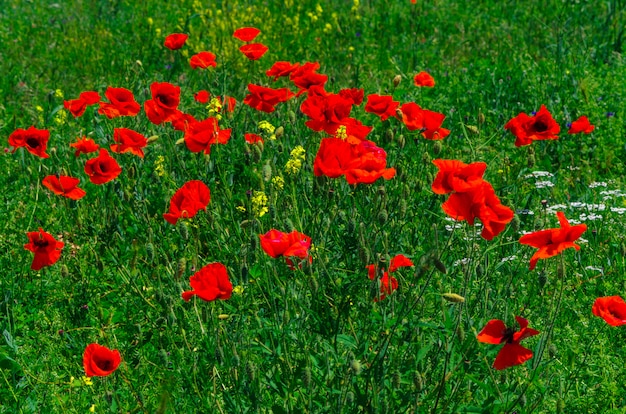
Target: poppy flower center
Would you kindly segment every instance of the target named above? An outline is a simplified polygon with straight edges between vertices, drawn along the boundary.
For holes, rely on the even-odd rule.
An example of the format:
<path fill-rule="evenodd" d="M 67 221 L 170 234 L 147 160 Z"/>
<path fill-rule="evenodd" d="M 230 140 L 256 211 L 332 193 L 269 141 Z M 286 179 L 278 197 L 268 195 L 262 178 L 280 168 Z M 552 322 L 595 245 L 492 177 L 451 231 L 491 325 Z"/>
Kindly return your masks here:
<path fill-rule="evenodd" d="M 98 367 L 99 368 L 104 371 L 110 371 L 113 367 L 113 361 L 109 359 L 99 359 L 95 361 L 95 362 Z"/>
<path fill-rule="evenodd" d="M 30 147 L 32 148 L 36 148 L 39 147 L 40 143 L 36 138 L 32 137 L 31 137 L 26 140 L 26 144 Z"/>
<path fill-rule="evenodd" d="M 513 343 L 514 333 L 515 335 L 515 330 L 512 328 L 506 328 L 505 333 L 504 331 L 503 337 L 501 341 L 501 343 Z"/>
<path fill-rule="evenodd" d="M 41 239 L 37 239 L 33 241 L 34 245 L 38 247 L 39 248 L 44 248 L 48 246 L 49 244 L 50 243 L 46 240 L 42 238 Z"/>
<path fill-rule="evenodd" d="M 542 121 L 537 121 L 536 123 L 535 121 L 534 127 L 535 131 L 540 132 L 544 132 L 548 130 L 548 125 Z"/>

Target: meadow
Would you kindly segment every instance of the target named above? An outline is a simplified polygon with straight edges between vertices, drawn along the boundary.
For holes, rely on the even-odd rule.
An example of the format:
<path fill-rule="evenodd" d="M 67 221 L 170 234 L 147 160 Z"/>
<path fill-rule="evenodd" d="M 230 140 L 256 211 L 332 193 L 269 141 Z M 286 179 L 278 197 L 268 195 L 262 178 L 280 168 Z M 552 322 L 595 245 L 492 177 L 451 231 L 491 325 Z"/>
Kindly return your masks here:
<path fill-rule="evenodd" d="M 428 412 L 521 413 L 620 413 L 626 410 L 625 370 L 626 305 L 617 298 L 626 290 L 625 186 L 626 4 L 623 0 L 464 1 L 458 0 L 338 1 L 160 1 L 4 0 L 0 9 L 0 183 L 2 190 L 0 241 L 0 413 L 114 412 L 131 413 L 417 413 Z M 71 197 L 65 184 L 49 184 L 58 176 L 76 177 L 85 195 Z M 262 44 L 269 49 L 250 58 L 240 51 L 241 46 Z M 583 115 L 595 128 L 567 133 Z M 251 39 L 232 36 L 241 27 L 261 31 Z M 99 148 L 94 152 L 76 145 L 84 137 Z M 188 35 L 176 46 L 165 40 L 173 33 Z M 416 74 L 428 73 L 420 87 Z"/>

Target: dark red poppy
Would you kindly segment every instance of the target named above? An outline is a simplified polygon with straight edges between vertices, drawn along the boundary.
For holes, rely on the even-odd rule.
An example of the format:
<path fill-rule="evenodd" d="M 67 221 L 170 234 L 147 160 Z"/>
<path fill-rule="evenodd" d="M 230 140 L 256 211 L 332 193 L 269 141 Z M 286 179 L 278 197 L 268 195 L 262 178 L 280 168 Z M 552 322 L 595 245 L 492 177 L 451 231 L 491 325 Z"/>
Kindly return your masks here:
<path fill-rule="evenodd" d="M 167 36 L 164 41 L 164 46 L 172 50 L 177 50 L 183 47 L 186 42 L 188 38 L 187 34 L 178 33 L 174 33 Z"/>
<path fill-rule="evenodd" d="M 618 326 L 626 325 L 626 302 L 619 296 L 609 296 L 607 297 L 601 297 L 596 299 L 592 308 L 593 315 L 603 318 L 609 325 Z"/>
<path fill-rule="evenodd" d="M 208 102 L 210 98 L 210 94 L 208 91 L 204 90 L 201 90 L 194 94 L 194 99 L 198 102 L 203 104 Z"/>
<path fill-rule="evenodd" d="M 122 169 L 114 158 L 110 156 L 107 150 L 100 148 L 98 157 L 90 159 L 86 162 L 84 168 L 85 172 L 89 177 L 91 182 L 98 185 L 106 183 L 116 178 L 121 173 Z"/>
<path fill-rule="evenodd" d="M 98 151 L 100 147 L 93 139 L 85 137 L 81 137 L 75 142 L 70 144 L 70 147 L 76 148 L 75 155 L 77 157 L 82 153 L 90 153 Z"/>
<path fill-rule="evenodd" d="M 94 91 L 87 91 L 81 93 L 78 99 L 64 101 L 64 107 L 75 117 L 79 117 L 83 115 L 85 111 L 87 106 L 97 104 L 101 99 L 99 93 Z"/>
<path fill-rule="evenodd" d="M 9 135 L 8 141 L 9 145 L 13 146 L 13 153 L 20 147 L 24 147 L 29 152 L 41 158 L 48 158 L 49 156 L 46 152 L 48 142 L 50 134 L 49 130 L 42 130 L 36 129 L 33 125 L 26 130 L 19 128 Z"/>
<path fill-rule="evenodd" d="M 540 109 L 535 115 L 531 117 L 524 113 L 521 113 L 506 124 L 504 128 L 511 131 L 516 138 L 515 145 L 517 147 L 529 145 L 536 140 L 556 140 L 560 131 L 560 127 L 545 106 L 541 105 Z"/>
<path fill-rule="evenodd" d="M 414 84 L 419 87 L 433 87 L 435 86 L 435 82 L 434 78 L 428 73 L 423 71 L 415 75 L 414 80 Z"/>
<path fill-rule="evenodd" d="M 435 194 L 447 194 L 453 192 L 463 192 L 469 190 L 482 182 L 482 178 L 487 167 L 486 163 L 482 162 L 471 163 L 469 165 L 457 160 L 451 160 L 437 159 L 432 161 L 439 170 L 432 184 L 432 189 Z"/>
<path fill-rule="evenodd" d="M 205 210 L 210 200 L 210 190 L 202 181 L 196 180 L 186 182 L 180 189 L 178 189 L 170 200 L 169 212 L 163 214 L 164 219 L 174 226 L 180 218 L 191 218 L 195 216 L 199 210 Z"/>
<path fill-rule="evenodd" d="M 185 301 L 189 301 L 192 296 L 197 296 L 206 301 L 213 301 L 218 299 L 225 300 L 231 298 L 233 287 L 229 279 L 226 267 L 220 263 L 212 263 L 203 267 L 190 278 L 190 284 L 193 290 L 183 292 L 182 297 Z"/>
<path fill-rule="evenodd" d="M 573 248 L 580 251 L 580 246 L 574 243 L 585 232 L 587 228 L 586 224 L 570 225 L 563 212 L 557 212 L 557 216 L 560 224 L 560 228 L 547 229 L 523 235 L 518 241 L 522 244 L 529 245 L 539 249 L 532 257 L 530 261 L 530 270 L 534 269 L 539 259 L 545 259 L 555 256 L 568 248 Z"/>
<path fill-rule="evenodd" d="M 199 122 L 191 114 L 187 114 L 180 111 L 177 111 L 173 117 L 171 122 L 175 130 L 181 131 L 185 132 L 190 126 L 195 124 Z"/>
<path fill-rule="evenodd" d="M 122 116 L 135 116 L 140 112 L 141 106 L 136 102 L 132 93 L 130 90 L 123 88 L 118 88 L 108 87 L 104 95 L 109 99 L 110 103 L 101 102 L 99 103 L 100 107 L 98 111 L 101 114 L 106 116 L 110 119 Z"/>
<path fill-rule="evenodd" d="M 118 143 L 110 146 L 112 152 L 119 153 L 124 153 L 129 152 L 142 158 L 145 156 L 143 150 L 147 145 L 147 138 L 138 132 L 125 128 L 114 128 L 114 141 Z"/>
<path fill-rule="evenodd" d="M 250 92 L 244 99 L 243 103 L 253 108 L 263 112 L 270 113 L 275 111 L 275 107 L 278 103 L 287 101 L 295 95 L 287 88 L 273 89 L 253 84 L 249 84 L 248 89 Z"/>
<path fill-rule="evenodd" d="M 368 276 L 370 280 L 376 280 L 378 273 L 383 273 L 380 277 L 380 292 L 374 300 L 375 301 L 383 300 L 386 296 L 390 294 L 398 288 L 398 282 L 396 278 L 390 275 L 392 273 L 401 267 L 409 267 L 414 266 L 413 262 L 408 258 L 401 254 L 400 254 L 391 259 L 388 271 L 383 269 L 379 269 L 377 265 L 373 264 L 366 266 L 368 270 Z"/>
<path fill-rule="evenodd" d="M 39 231 L 26 233 L 30 243 L 24 245 L 24 248 L 34 253 L 34 257 L 31 266 L 31 270 L 39 270 L 44 267 L 49 266 L 57 262 L 60 258 L 64 243 L 59 241 L 55 240 L 53 236 L 39 228 Z"/>
<path fill-rule="evenodd" d="M 296 94 L 298 96 L 308 91 L 313 87 L 319 87 L 323 88 L 328 80 L 328 76 L 326 75 L 317 73 L 312 71 L 304 72 L 298 76 L 291 76 L 290 78 L 292 82 L 300 91 Z"/>
<path fill-rule="evenodd" d="M 75 200 L 77 200 L 85 196 L 86 192 L 77 186 L 80 180 L 77 178 L 62 175 L 58 176 L 54 175 L 49 175 L 42 180 L 42 184 L 51 191 L 56 194 L 65 197 Z"/>
<path fill-rule="evenodd" d="M 311 238 L 308 236 L 295 230 L 289 233 L 284 233 L 277 230 L 273 229 L 264 234 L 259 235 L 262 249 L 270 256 L 274 258 L 277 258 L 281 256 L 290 257 L 297 257 L 301 259 L 306 259 L 309 255 L 309 251 L 311 244 Z"/>
<path fill-rule="evenodd" d="M 259 142 L 263 143 L 264 141 L 262 137 L 256 134 L 252 133 L 246 133 L 244 136 L 247 143 L 250 144 L 255 144 L 255 143 Z"/>
<path fill-rule="evenodd" d="M 229 141 L 231 134 L 231 129 L 220 129 L 217 119 L 212 117 L 202 121 L 190 124 L 185 131 L 184 140 L 188 149 L 193 152 L 199 152 L 204 151 L 205 154 L 210 154 L 211 145 L 216 144 L 225 144 Z"/>
<path fill-rule="evenodd" d="M 533 356 L 533 352 L 519 344 L 525 338 L 537 335 L 541 332 L 528 327 L 528 321 L 522 317 L 516 316 L 515 318 L 520 327 L 520 331 L 516 331 L 512 328 L 507 328 L 503 321 L 499 320 L 490 320 L 478 335 L 476 339 L 480 342 L 497 345 L 504 343 L 503 347 L 499 352 L 494 362 L 493 367 L 498 370 L 502 370 L 506 368 L 522 364 Z"/>
<path fill-rule="evenodd" d="M 247 42 L 254 40 L 261 32 L 259 29 L 252 27 L 244 27 L 238 29 L 234 31 L 233 36 L 235 38 L 242 41 Z"/>
<path fill-rule="evenodd" d="M 192 56 L 189 62 L 191 67 L 194 69 L 198 68 L 205 69 L 209 67 L 217 67 L 216 59 L 216 55 L 210 52 L 204 51 L 199 53 Z"/>
<path fill-rule="evenodd" d="M 269 77 L 273 77 L 274 82 L 280 77 L 290 76 L 300 65 L 297 63 L 292 64 L 286 61 L 276 61 L 269 70 L 266 71 L 266 75 Z"/>
<path fill-rule="evenodd" d="M 107 376 L 113 373 L 118 368 L 121 361 L 121 356 L 118 350 L 113 350 L 95 343 L 93 343 L 88 345 L 85 349 L 83 357 L 83 364 L 86 377 L 103 376 Z"/>
<path fill-rule="evenodd" d="M 365 107 L 365 111 L 370 113 L 374 113 L 380 117 L 381 121 L 386 121 L 389 117 L 393 117 L 397 116 L 397 109 L 399 105 L 399 102 L 393 100 L 392 96 L 374 94 L 370 94 L 367 98 L 367 102 Z"/>
<path fill-rule="evenodd" d="M 268 47 L 260 43 L 255 43 L 253 44 L 247 44 L 240 47 L 239 49 L 248 59 L 253 60 L 257 60 L 263 56 L 269 49 Z"/>
<path fill-rule="evenodd" d="M 576 134 L 581 133 L 590 134 L 595 128 L 595 126 L 590 124 L 589 119 L 585 116 L 580 116 L 576 121 L 572 122 L 567 134 Z"/>
<path fill-rule="evenodd" d="M 147 116 L 151 122 L 157 125 L 166 122 L 171 122 L 178 114 L 178 106 L 180 102 L 180 87 L 166 82 L 161 83 L 155 82 L 151 84 L 152 99 L 148 100 L 144 102 L 144 108 Z"/>

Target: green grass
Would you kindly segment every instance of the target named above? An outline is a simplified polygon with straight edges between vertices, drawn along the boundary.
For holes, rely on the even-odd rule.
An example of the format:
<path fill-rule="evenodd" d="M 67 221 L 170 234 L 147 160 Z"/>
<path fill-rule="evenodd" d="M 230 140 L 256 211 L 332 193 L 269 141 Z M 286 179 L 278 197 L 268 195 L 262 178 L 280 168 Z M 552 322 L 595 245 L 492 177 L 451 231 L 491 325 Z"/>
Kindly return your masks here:
<path fill-rule="evenodd" d="M 0 14 L 0 131 L 5 140 L 17 128 L 35 127 L 50 129 L 49 158 L 42 160 L 21 149 L 1 155 L 0 250 L 0 412 L 87 412 L 94 403 L 96 412 L 350 413 L 357 412 L 508 412 L 619 413 L 626 404 L 623 364 L 625 329 L 612 327 L 590 313 L 595 297 L 621 295 L 625 288 L 623 215 L 610 209 L 626 206 L 625 196 L 602 194 L 602 190 L 623 190 L 626 77 L 623 38 L 626 5 L 619 1 L 505 1 L 374 2 L 324 1 L 319 12 L 315 2 L 155 2 L 116 1 L 108 3 L 73 1 L 6 1 Z M 342 179 L 315 178 L 312 166 L 323 133 L 312 133 L 299 109 L 302 97 L 279 105 L 273 114 L 260 113 L 242 104 L 248 82 L 275 87 L 291 86 L 284 78 L 272 84 L 264 73 L 277 60 L 320 62 L 330 92 L 354 86 L 446 114 L 451 135 L 441 142 L 426 141 L 394 119 L 384 122 L 356 106 L 351 115 L 374 128 L 368 138 L 386 150 L 397 177 L 352 187 Z M 152 125 L 145 116 L 109 120 L 89 108 L 82 118 L 57 121 L 64 101 L 88 89 L 103 93 L 107 86 L 129 88 L 141 104 L 150 97 L 149 85 L 158 80 L 182 86 L 181 108 L 204 120 L 208 109 L 192 99 L 200 88 L 238 99 L 236 110 L 219 122 L 234 134 L 227 145 L 214 145 L 210 156 L 190 153 L 170 125 Z M 485 175 L 504 204 L 519 213 L 495 240 L 485 241 L 467 223 L 450 232 L 441 204 L 445 198 L 430 191 L 436 157 L 489 164 Z M 85 156 L 75 158 L 69 143 L 86 134 L 107 148 L 116 127 L 127 127 L 158 139 L 147 146 L 144 160 L 128 154 L 113 154 L 124 170 L 118 179 L 101 186 L 91 185 L 83 171 Z M 523 233 L 558 226 L 551 206 L 560 204 L 569 219 L 578 221 L 594 212 L 603 217 L 587 221 L 580 252 L 570 249 L 527 270 L 534 249 L 517 243 Z M 521 343 L 534 351 L 534 357 L 523 365 L 496 372 L 491 366 L 499 347 L 477 342 L 476 335 L 491 318 L 513 325 L 518 314 L 542 333 Z M 262 251 L 257 237 L 272 228 L 309 234 L 315 246 L 313 264 L 294 271 Z M 244 289 L 225 302 L 182 301 L 192 273 L 211 262 L 225 263 L 234 286 Z M 544 103 L 563 128 L 559 139 L 516 148 L 504 124 L 519 113 L 537 111 Z M 198 179 L 210 186 L 211 201 L 206 211 L 173 226 L 162 220 L 172 195 L 185 182 Z M 383 301 L 374 302 L 377 286 L 368 279 L 365 266 L 401 253 L 411 258 L 416 266 L 396 271 L 400 288 Z M 60 262 L 36 272 L 29 269 L 33 254 L 23 249 L 27 233 L 41 228 L 66 242 Z M 92 378 L 93 386 L 82 384 L 84 347 L 93 341 L 120 351 L 123 362 L 111 376 Z M 252 64 L 240 55 L 232 31 L 247 24 L 262 29 L 258 40 L 271 47 L 267 55 Z M 44 176 L 64 172 L 79 178 L 88 196 L 76 202 L 55 196 L 40 184 Z M 244 142 L 243 133 L 258 132 L 261 119 L 284 128 L 284 134 L 259 151 Z M 187 58 L 203 49 L 217 54 L 218 68 L 192 71 Z M 566 135 L 565 124 L 585 114 L 597 128 L 591 135 Z M 291 150 L 299 144 L 307 150 L 304 166 L 295 176 L 284 171 Z M 188 46 L 176 53 L 161 46 L 167 33 L 189 32 Z M 263 191 L 270 197 L 268 214 L 254 216 L 249 192 Z M 437 79 L 435 89 L 413 87 L 413 74 L 426 69 Z M 451 292 L 465 296 L 465 303 L 449 303 L 441 295 Z M 285 180 L 284 190 L 275 189 L 269 179 L 280 175 Z M 554 177 L 530 179 L 532 171 L 549 171 Z M 554 187 L 536 188 L 538 180 L 552 181 Z"/>

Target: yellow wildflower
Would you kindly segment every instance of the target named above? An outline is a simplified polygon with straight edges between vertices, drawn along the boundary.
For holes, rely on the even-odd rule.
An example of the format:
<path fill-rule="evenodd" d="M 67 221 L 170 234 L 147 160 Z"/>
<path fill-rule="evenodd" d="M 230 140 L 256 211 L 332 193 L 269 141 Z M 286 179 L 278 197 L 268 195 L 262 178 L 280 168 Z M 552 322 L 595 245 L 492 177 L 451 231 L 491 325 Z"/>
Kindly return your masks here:
<path fill-rule="evenodd" d="M 156 160 L 155 163 L 155 173 L 159 176 L 164 176 L 166 172 L 163 166 L 165 161 L 165 157 L 161 155 L 159 155 Z"/>
<path fill-rule="evenodd" d="M 66 122 L 67 118 L 67 112 L 64 110 L 62 109 L 58 111 L 54 119 L 54 122 L 58 125 L 62 125 Z"/>
<path fill-rule="evenodd" d="M 302 166 L 302 164 L 305 159 L 305 155 L 306 151 L 302 146 L 297 146 L 292 150 L 290 154 L 290 158 L 285 167 L 286 172 L 289 174 L 294 174 L 298 173 Z"/>
<path fill-rule="evenodd" d="M 244 206 L 238 205 L 240 206 L 236 206 L 236 210 L 238 210 L 240 212 L 244 213 L 246 212 L 246 208 Z"/>
<path fill-rule="evenodd" d="M 81 379 L 84 385 L 87 386 L 92 386 L 93 384 L 91 377 L 83 376 Z"/>
<path fill-rule="evenodd" d="M 56 89 L 54 95 L 57 98 L 63 99 L 64 97 L 63 93 L 61 89 Z"/>
<path fill-rule="evenodd" d="M 346 126 L 342 125 L 338 127 L 335 134 L 336 138 L 345 139 L 347 138 L 347 130 Z"/>
<path fill-rule="evenodd" d="M 279 176 L 274 176 L 271 181 L 274 188 L 280 191 L 281 190 L 284 188 L 284 184 L 285 182 L 283 178 Z"/>
<path fill-rule="evenodd" d="M 268 197 L 264 192 L 260 191 L 254 191 L 253 195 L 251 199 L 252 207 L 252 211 L 255 216 L 260 217 L 264 215 L 269 212 L 268 203 Z"/>
<path fill-rule="evenodd" d="M 240 295 L 242 294 L 244 290 L 243 286 L 239 285 L 233 288 L 233 293 L 237 294 L 235 295 Z"/>
<path fill-rule="evenodd" d="M 89 407 L 89 412 L 94 413 L 95 411 L 95 406 L 96 408 L 95 404 L 92 404 L 90 408 Z"/>
<path fill-rule="evenodd" d="M 222 104 L 219 99 L 214 97 L 210 101 L 208 106 L 207 107 L 209 114 L 210 117 L 214 117 L 219 120 L 221 119 Z"/>

